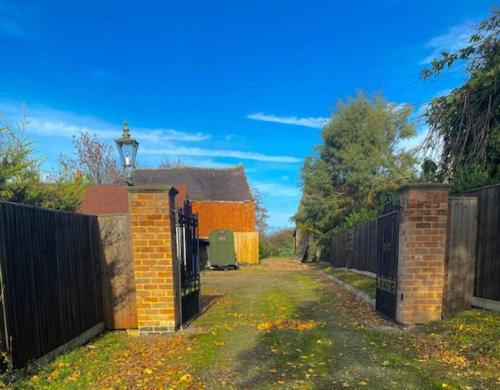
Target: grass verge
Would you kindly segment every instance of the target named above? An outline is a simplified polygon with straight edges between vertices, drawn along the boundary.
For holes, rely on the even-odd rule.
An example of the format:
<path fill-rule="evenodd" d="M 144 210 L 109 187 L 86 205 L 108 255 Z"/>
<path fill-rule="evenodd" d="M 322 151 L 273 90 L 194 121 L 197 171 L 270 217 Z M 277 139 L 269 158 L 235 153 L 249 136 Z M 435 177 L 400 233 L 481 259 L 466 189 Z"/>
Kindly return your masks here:
<path fill-rule="evenodd" d="M 325 271 L 329 274 L 332 275 L 345 282 L 349 284 L 355 288 L 365 293 L 372 298 L 375 298 L 376 290 L 376 278 L 368 276 L 359 274 L 354 272 L 343 270 L 338 270 L 330 267 Z"/>
<path fill-rule="evenodd" d="M 238 271 L 203 273 L 203 293 L 212 304 L 204 314 L 195 320 L 185 332 L 176 335 L 139 337 L 122 332 L 109 332 L 45 365 L 31 367 L 5 386 L 22 389 L 152 388 L 193 389 L 343 389 L 348 388 L 393 389 L 496 389 L 500 387 L 500 314 L 479 310 L 470 310 L 448 319 L 422 326 L 404 330 L 390 324 L 375 313 L 372 308 L 326 277 L 323 271 L 296 262 L 275 260 L 253 267 L 244 267 Z"/>

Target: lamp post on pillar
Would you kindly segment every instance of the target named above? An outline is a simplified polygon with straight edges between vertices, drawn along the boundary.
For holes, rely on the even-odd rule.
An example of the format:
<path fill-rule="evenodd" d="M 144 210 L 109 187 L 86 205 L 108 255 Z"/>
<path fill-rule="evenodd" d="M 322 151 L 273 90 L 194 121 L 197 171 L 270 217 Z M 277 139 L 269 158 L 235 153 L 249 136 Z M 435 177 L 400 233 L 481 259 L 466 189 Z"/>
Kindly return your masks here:
<path fill-rule="evenodd" d="M 137 152 L 139 145 L 137 141 L 130 136 L 130 130 L 126 121 L 125 120 L 123 127 L 123 133 L 121 138 L 117 138 L 115 141 L 122 163 L 123 169 L 125 173 L 126 177 L 126 183 L 129 185 L 133 185 L 132 180 L 132 174 L 135 168 L 135 163 Z"/>

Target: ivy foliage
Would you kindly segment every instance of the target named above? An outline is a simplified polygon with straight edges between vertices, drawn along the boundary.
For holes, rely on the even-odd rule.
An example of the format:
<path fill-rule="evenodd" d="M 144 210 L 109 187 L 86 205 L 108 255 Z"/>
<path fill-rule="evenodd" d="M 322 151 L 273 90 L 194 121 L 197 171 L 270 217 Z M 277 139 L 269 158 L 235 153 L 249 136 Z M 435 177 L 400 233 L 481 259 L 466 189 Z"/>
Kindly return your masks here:
<path fill-rule="evenodd" d="M 476 32 L 470 36 L 468 45 L 455 52 L 443 52 L 440 57 L 432 61 L 430 68 L 424 70 L 422 76 L 426 79 L 439 76 L 449 68 L 465 69 L 466 80 L 461 86 L 452 90 L 449 94 L 433 99 L 425 115 L 431 131 L 424 145 L 428 153 L 427 168 L 433 166 L 429 161 L 434 162 L 437 168 L 432 176 L 439 181 L 450 181 L 453 192 L 459 192 L 478 186 L 500 182 L 500 98 L 499 94 L 500 58 L 500 13 L 496 10 L 490 17 L 479 24 Z M 428 169 L 427 174 L 431 173 Z"/>

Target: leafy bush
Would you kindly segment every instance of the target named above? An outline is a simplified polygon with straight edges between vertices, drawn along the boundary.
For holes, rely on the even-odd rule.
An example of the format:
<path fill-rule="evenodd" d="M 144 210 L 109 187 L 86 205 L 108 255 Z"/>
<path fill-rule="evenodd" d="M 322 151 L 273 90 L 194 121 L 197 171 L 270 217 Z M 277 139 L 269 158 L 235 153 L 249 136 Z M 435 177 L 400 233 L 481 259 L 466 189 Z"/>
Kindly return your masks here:
<path fill-rule="evenodd" d="M 292 257 L 294 253 L 295 241 L 294 234 L 294 230 L 290 228 L 285 229 L 281 229 L 272 233 L 266 234 L 262 234 L 260 238 L 259 245 L 259 252 L 260 258 L 271 257 Z"/>

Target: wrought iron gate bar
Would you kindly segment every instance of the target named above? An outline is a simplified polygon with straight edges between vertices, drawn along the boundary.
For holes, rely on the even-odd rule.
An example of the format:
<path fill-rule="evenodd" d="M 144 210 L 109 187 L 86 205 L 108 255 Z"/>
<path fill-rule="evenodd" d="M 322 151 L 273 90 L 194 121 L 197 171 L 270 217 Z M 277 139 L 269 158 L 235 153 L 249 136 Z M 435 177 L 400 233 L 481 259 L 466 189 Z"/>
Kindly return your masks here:
<path fill-rule="evenodd" d="M 187 200 L 183 207 L 176 210 L 176 233 L 177 255 L 180 267 L 181 301 L 182 299 L 182 322 L 185 323 L 195 315 L 199 313 L 200 283 L 200 267 L 199 246 L 198 215 L 192 213 L 191 203 Z"/>
<path fill-rule="evenodd" d="M 376 297 L 376 309 L 385 316 L 391 319 L 395 319 L 396 315 L 397 291 L 398 254 L 399 232 L 399 220 L 400 206 L 392 204 L 392 202 L 386 203 L 382 212 L 377 221 L 377 274 Z"/>
<path fill-rule="evenodd" d="M 400 210 L 399 209 L 397 210 L 393 210 L 395 211 L 388 212 L 379 216 L 378 219 L 389 216 L 394 214 L 398 214 Z"/>

